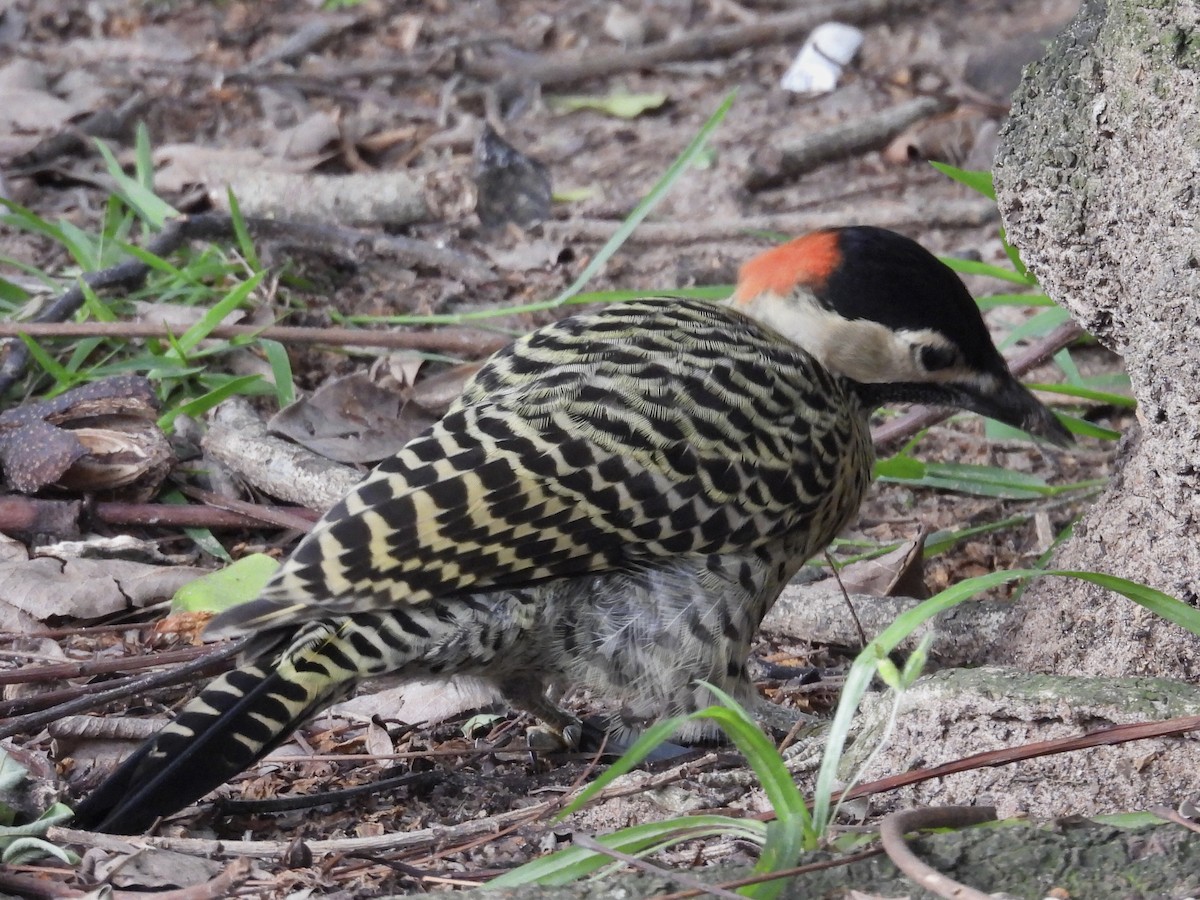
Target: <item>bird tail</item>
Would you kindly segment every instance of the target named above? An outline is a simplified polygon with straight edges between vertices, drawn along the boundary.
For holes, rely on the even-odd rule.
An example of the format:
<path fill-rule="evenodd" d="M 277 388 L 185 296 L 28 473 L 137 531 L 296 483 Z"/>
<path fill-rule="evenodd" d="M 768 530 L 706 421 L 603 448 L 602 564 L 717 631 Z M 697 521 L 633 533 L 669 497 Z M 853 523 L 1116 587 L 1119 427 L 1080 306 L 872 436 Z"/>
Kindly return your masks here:
<path fill-rule="evenodd" d="M 183 708 L 178 717 L 133 754 L 75 809 L 75 827 L 120 834 L 134 834 L 145 830 L 159 818 L 178 811 L 262 758 L 290 735 L 305 719 L 346 694 L 371 665 L 348 651 L 346 631 L 355 631 L 353 617 L 343 620 L 309 624 L 281 652 L 269 653 L 218 678 Z"/>

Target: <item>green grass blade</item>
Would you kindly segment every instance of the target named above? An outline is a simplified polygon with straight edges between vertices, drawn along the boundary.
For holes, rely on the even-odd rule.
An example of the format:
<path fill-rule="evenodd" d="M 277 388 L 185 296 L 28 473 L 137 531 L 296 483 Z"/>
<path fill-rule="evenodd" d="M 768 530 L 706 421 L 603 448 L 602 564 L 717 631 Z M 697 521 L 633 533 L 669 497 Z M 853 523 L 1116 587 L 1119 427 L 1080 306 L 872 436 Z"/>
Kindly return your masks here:
<path fill-rule="evenodd" d="M 1042 336 L 1070 320 L 1070 315 L 1068 311 L 1059 307 L 1052 307 L 1042 310 L 1011 330 L 1000 343 L 999 347 L 1003 349 L 1030 338 Z"/>
<path fill-rule="evenodd" d="M 949 490 L 971 495 L 1020 500 L 1044 497 L 1057 490 L 1039 477 L 998 467 L 956 463 L 926 463 L 910 457 L 893 457 L 876 462 L 876 478 L 880 481 Z"/>
<path fill-rule="evenodd" d="M 1072 434 L 1104 440 L 1113 441 L 1120 439 L 1122 432 L 1104 427 L 1075 416 L 1067 414 L 1057 413 L 1058 418 Z"/>
<path fill-rule="evenodd" d="M 101 322 L 115 322 L 118 317 L 112 310 L 99 296 L 90 285 L 85 282 L 81 281 L 80 286 L 84 301 L 83 306 L 84 310 L 94 319 Z"/>
<path fill-rule="evenodd" d="M 1046 574 L 1069 577 L 1085 581 L 1118 593 L 1164 619 L 1182 627 L 1195 634 L 1200 636 L 1200 610 L 1157 589 L 1116 576 L 1095 572 L 1071 570 L 1049 570 Z"/>
<path fill-rule="evenodd" d="M 85 272 L 90 272 L 102 268 L 104 263 L 100 242 L 92 235 L 84 231 L 72 223 L 64 220 L 60 222 L 58 230 L 62 244 L 73 258 L 78 266 Z"/>
<path fill-rule="evenodd" d="M 240 307 L 259 285 L 264 276 L 264 272 L 257 272 L 245 281 L 239 284 L 204 314 L 200 321 L 188 328 L 177 340 L 185 356 L 203 340 L 231 313 Z"/>
<path fill-rule="evenodd" d="M 161 416 L 158 421 L 159 427 L 165 431 L 170 431 L 175 418 L 182 414 L 194 417 L 201 415 L 230 397 L 239 394 L 260 393 L 254 389 L 263 386 L 263 379 L 258 375 L 248 375 L 233 378 L 200 396 L 183 403 Z"/>
<path fill-rule="evenodd" d="M 980 309 L 985 310 L 1003 306 L 1016 306 L 1034 308 L 1048 308 L 1056 305 L 1053 300 L 1043 293 L 1027 293 L 1011 294 L 999 293 L 979 297 L 976 302 Z"/>
<path fill-rule="evenodd" d="M 767 826 L 762 822 L 715 815 L 699 815 L 637 825 L 597 837 L 597 843 L 630 855 L 639 855 L 686 840 L 722 835 L 739 836 L 761 845 L 766 840 Z M 614 861 L 608 856 L 582 847 L 570 847 L 526 863 L 490 881 L 489 887 L 508 888 L 526 884 L 564 885 L 589 875 Z"/>
<path fill-rule="evenodd" d="M 860 653 L 847 674 L 841 697 L 830 729 L 826 748 L 818 774 L 812 812 L 815 828 L 823 832 L 832 818 L 832 796 L 837 777 L 837 770 L 849 737 L 854 717 L 875 673 L 877 661 L 887 657 L 905 639 L 924 623 L 938 614 L 962 603 L 986 590 L 1040 573 L 1035 570 L 1014 570 L 1006 572 L 994 572 L 968 579 L 951 586 L 913 608 L 904 612 Z"/>
<path fill-rule="evenodd" d="M 1031 515 L 1015 515 L 989 523 L 952 530 L 940 530 L 932 534 L 925 542 L 924 553 L 927 558 L 938 555 L 945 552 L 958 543 L 973 537 L 1023 525 L 1029 522 Z"/>
<path fill-rule="evenodd" d="M 1083 377 L 1070 352 L 1070 348 L 1064 347 L 1054 354 L 1053 358 L 1056 363 L 1064 374 L 1069 384 L 1082 384 Z"/>
<path fill-rule="evenodd" d="M 689 718 L 710 720 L 718 724 L 746 758 L 755 772 L 776 814 L 782 818 L 807 820 L 808 809 L 775 745 L 763 732 L 744 708 L 731 696 L 716 686 L 710 684 L 705 685 L 723 705 L 710 707 L 692 714 Z"/>
<path fill-rule="evenodd" d="M 1021 285 L 1031 285 L 1031 281 L 1025 276 L 1008 268 L 980 261 L 943 256 L 938 258 L 951 269 L 960 274 L 981 275 Z"/>
<path fill-rule="evenodd" d="M 535 309 L 530 305 L 471 311 L 462 313 L 417 315 L 405 314 L 390 316 L 368 315 L 342 315 L 330 310 L 331 319 L 341 324 L 439 325 L 459 324 L 469 321 L 477 321 L 509 315 L 515 312 L 527 312 L 545 308 L 544 303 Z M 609 290 L 577 293 L 560 305 L 581 305 L 595 303 L 614 303 L 651 296 L 720 300 L 727 298 L 733 289 L 729 285 L 643 290 Z"/>
<path fill-rule="evenodd" d="M 37 342 L 25 334 L 18 334 L 19 337 L 25 345 L 34 361 L 49 375 L 55 380 L 54 394 L 70 388 L 77 380 L 76 376 L 43 350 Z"/>
<path fill-rule="evenodd" d="M 617 778 L 629 772 L 644 760 L 652 751 L 670 738 L 688 719 L 684 716 L 676 716 L 655 723 L 646 729 L 634 744 L 603 773 L 577 796 L 556 819 L 560 820 L 578 810 Z"/>
<path fill-rule="evenodd" d="M 1002 225 L 999 230 L 999 234 L 1003 248 L 1011 263 L 1015 271 L 1016 271 L 1032 283 L 1036 283 L 1036 279 L 1028 270 L 1020 256 L 1018 249 L 1008 241 L 1006 231 Z"/>
<path fill-rule="evenodd" d="M 648 193 L 623 222 L 613 235 L 596 254 L 571 285 L 549 302 L 551 307 L 561 305 L 577 293 L 597 274 L 637 227 L 667 194 L 679 178 L 701 154 L 711 136 L 730 110 L 736 97 L 736 92 L 730 92 L 717 109 Z"/>
<path fill-rule="evenodd" d="M 193 542 L 204 552 L 222 561 L 228 565 L 234 562 L 233 558 L 216 537 L 210 529 L 202 527 L 184 527 L 184 531 Z M 164 493 L 162 497 L 162 502 L 178 505 L 190 505 L 188 500 L 180 491 L 172 490 Z"/>
<path fill-rule="evenodd" d="M 82 244 L 76 244 L 73 237 L 69 237 L 62 226 L 49 222 L 27 208 L 6 199 L 0 199 L 0 206 L 9 210 L 9 214 L 0 217 L 0 223 L 28 232 L 42 235 L 63 246 L 82 269 L 88 271 L 94 268 L 94 243 L 89 236 Z M 77 227 L 70 226 L 72 235 L 82 234 Z"/>
<path fill-rule="evenodd" d="M 251 271 L 260 271 L 263 267 L 236 198 L 231 187 L 227 189 L 227 195 L 230 211 L 230 215 L 240 253 Z"/>
<path fill-rule="evenodd" d="M 53 293 L 60 293 L 63 289 L 63 285 L 57 280 L 49 276 L 40 269 L 9 256 L 0 255 L 0 264 L 10 267 L 42 283 Z M 6 281 L 3 283 L 25 295 L 20 302 L 25 302 L 30 295 L 28 291 L 10 282 Z M 0 217 L 0 224 L 5 224 L 6 217 Z M 10 296 L 6 293 L 6 299 Z"/>
<path fill-rule="evenodd" d="M 280 342 L 263 338 L 260 342 L 272 371 L 277 402 L 281 410 L 296 401 L 296 393 L 290 360 L 286 350 Z"/>
<path fill-rule="evenodd" d="M 1090 388 L 1080 384 L 1061 384 L 1031 383 L 1026 385 L 1030 389 L 1118 407 L 1128 409 L 1135 409 L 1137 405 L 1136 399 L 1131 396 Z"/>
<path fill-rule="evenodd" d="M 996 198 L 992 173 L 989 171 L 965 170 L 942 162 L 930 161 L 930 165 L 940 172 L 953 180 L 966 186 L 995 202 Z"/>
<path fill-rule="evenodd" d="M 136 212 L 140 219 L 153 230 L 160 230 L 168 219 L 179 216 L 179 212 L 136 179 L 127 175 L 106 143 L 100 140 L 95 140 L 95 145 L 105 161 L 108 172 L 116 183 L 116 192 L 127 205 Z"/>
<path fill-rule="evenodd" d="M 149 131 L 144 121 L 140 121 L 136 129 L 135 140 L 135 168 L 134 177 L 139 185 L 145 190 L 154 193 L 154 168 Z"/>

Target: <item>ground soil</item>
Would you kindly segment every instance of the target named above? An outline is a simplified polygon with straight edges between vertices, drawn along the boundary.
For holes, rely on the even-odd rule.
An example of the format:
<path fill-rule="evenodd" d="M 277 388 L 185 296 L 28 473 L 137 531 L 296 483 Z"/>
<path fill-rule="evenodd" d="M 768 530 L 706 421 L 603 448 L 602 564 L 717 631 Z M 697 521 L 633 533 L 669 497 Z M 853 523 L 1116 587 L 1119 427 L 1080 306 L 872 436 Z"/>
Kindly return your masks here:
<path fill-rule="evenodd" d="M 336 123 L 341 132 L 295 165 L 319 173 L 395 171 L 450 187 L 434 216 L 394 231 L 458 251 L 491 267 L 496 277 L 477 281 L 447 267 L 390 268 L 369 263 L 337 278 L 335 288 L 274 296 L 265 302 L 293 310 L 293 324 L 327 324 L 331 313 L 456 312 L 524 303 L 552 296 L 572 280 L 732 89 L 739 94 L 702 164 L 686 173 L 651 218 L 588 287 L 650 289 L 731 283 L 740 262 L 781 234 L 832 223 L 883 223 L 918 238 L 935 251 L 1003 261 L 997 218 L 987 202 L 929 169 L 922 154 L 987 168 L 992 137 L 1021 63 L 1035 56 L 1042 37 L 1073 12 L 1070 0 L 1022 0 L 908 7 L 865 22 L 865 48 L 837 91 L 817 98 L 787 94 L 777 84 L 802 39 L 767 41 L 727 54 L 681 60 L 572 83 L 535 84 L 518 76 L 529 61 L 563 54 L 618 55 L 636 46 L 639 28 L 650 42 L 672 40 L 684 31 L 745 25 L 793 6 L 777 2 L 662 0 L 628 5 L 633 19 L 614 18 L 609 5 L 579 2 L 365 3 L 331 17 L 305 2 L 146 4 L 13 0 L 0 23 L 0 54 L 38 62 L 52 90 L 66 94 L 67 74 L 91 86 L 93 108 L 119 104 L 140 90 L 149 98 L 143 114 L 155 147 L 190 143 L 279 157 L 278 136 L 315 116 Z M 306 794 L 376 781 L 394 764 L 416 775 L 402 786 L 342 804 L 274 814 L 217 808 L 211 803 L 162 827 L 160 834 L 288 841 L 392 833 L 477 820 L 554 797 L 591 771 L 587 759 L 539 759 L 495 746 L 513 736 L 513 721 L 488 722 L 463 738 L 462 720 L 415 730 L 322 717 L 303 736 L 219 793 L 242 800 Z M 693 808 L 756 810 L 763 802 L 719 753 L 646 799 L 562 826 L 543 815 L 499 834 L 444 839 L 412 850 L 308 858 L 301 844 L 288 859 L 261 859 L 245 895 L 282 896 L 302 888 L 349 897 L 439 887 L 506 868 L 554 846 L 575 827 L 596 829 Z M 936 532 L 1033 513 L 1024 523 L 962 542 L 926 563 L 925 577 L 931 591 L 968 576 L 1032 562 L 1079 509 L 1078 502 L 1029 505 L 880 484 L 848 537 L 880 544 L 910 537 L 922 523 Z M 554 204 L 549 221 L 526 228 L 484 229 L 469 204 L 473 144 L 487 118 L 513 146 L 546 165 L 557 193 L 582 190 L 585 198 Z M 957 111 L 923 124 L 885 152 L 857 150 L 770 190 L 748 191 L 746 178 L 772 152 L 836 124 L 857 121 L 916 96 L 968 99 Z M 987 462 L 1065 482 L 1107 475 L 1112 444 L 1084 441 L 1075 453 L 1049 455 L 1020 440 L 988 444 L 978 421 L 957 421 L 931 429 L 911 452 L 924 459 Z M 7 196 L 45 216 L 95 228 L 105 198 L 102 162 L 88 152 L 58 157 L 25 177 L 7 176 Z M 556 94 L 605 95 L 616 91 L 665 94 L 663 107 L 632 119 L 553 111 Z M 0 227 L 0 254 L 56 274 L 69 269 L 63 253 L 46 241 Z M 301 389 L 366 364 L 359 357 L 297 349 L 292 360 Z M 59 642 L 69 658 L 144 650 L 140 631 L 114 637 L 70 636 Z M 738 863 L 750 858 L 735 841 L 675 851 L 665 863 Z M 787 636 L 768 635 L 761 648 L 836 668 L 846 659 L 829 648 L 806 648 Z M 41 735 L 28 734 L 19 743 L 54 759 L 60 777 L 79 783 L 96 777 Z M 792 705 L 827 710 L 835 693 L 767 685 Z M 202 211 L 221 185 L 204 183 L 169 196 L 183 209 Z M 280 50 L 315 22 L 334 23 L 326 39 L 292 55 Z M 270 261 L 320 267 L 307 252 L 267 245 Z M 403 758 L 383 762 L 331 761 L 323 754 L 376 752 L 382 748 Z M 384 74 L 348 76 L 346 69 L 417 59 L 421 65 Z M 1081 365 L 1099 371 L 1114 367 L 1115 359 L 1094 348 L 1076 354 Z M 234 552 L 270 545 L 276 536 L 246 533 Z M 542 312 L 502 322 L 520 332 L 556 313 Z M 10 153 L 29 149 L 37 130 L 14 131 Z M 1018 324 L 1024 313 L 1001 312 L 991 318 L 998 332 Z M 1093 411 L 1101 423 L 1123 426 L 1113 411 Z M 479 78 L 484 63 L 515 77 Z M 977 293 L 1006 287 L 972 278 Z M 113 140 L 128 158 L 129 137 Z"/>

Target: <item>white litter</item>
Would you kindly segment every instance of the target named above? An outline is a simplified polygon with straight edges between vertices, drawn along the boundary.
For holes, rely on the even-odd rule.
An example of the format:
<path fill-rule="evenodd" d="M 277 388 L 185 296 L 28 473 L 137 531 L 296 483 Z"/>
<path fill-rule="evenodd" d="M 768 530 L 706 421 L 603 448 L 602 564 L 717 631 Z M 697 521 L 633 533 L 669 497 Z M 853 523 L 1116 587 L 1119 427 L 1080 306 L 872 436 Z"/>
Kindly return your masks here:
<path fill-rule="evenodd" d="M 863 43 L 863 32 L 852 26 L 836 22 L 828 22 L 817 27 L 809 35 L 794 61 L 782 78 L 780 84 L 783 89 L 791 92 L 811 94 L 827 93 L 835 89 L 845 66 L 850 63 Z"/>

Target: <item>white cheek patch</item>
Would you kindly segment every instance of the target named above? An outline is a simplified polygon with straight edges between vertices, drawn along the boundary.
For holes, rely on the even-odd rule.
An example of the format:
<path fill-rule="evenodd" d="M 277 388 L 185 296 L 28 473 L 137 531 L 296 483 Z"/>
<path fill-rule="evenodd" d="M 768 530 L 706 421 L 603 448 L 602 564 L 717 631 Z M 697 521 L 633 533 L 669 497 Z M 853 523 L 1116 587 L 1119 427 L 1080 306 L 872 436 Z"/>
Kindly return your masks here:
<path fill-rule="evenodd" d="M 799 291 L 785 297 L 767 293 L 738 304 L 737 308 L 776 331 L 811 354 L 829 370 L 862 383 L 927 382 L 960 382 L 975 374 L 960 365 L 930 372 L 920 364 L 920 351 L 923 346 L 951 347 L 950 341 L 932 328 L 898 332 L 870 319 L 849 320 L 821 306 L 811 293 Z"/>
<path fill-rule="evenodd" d="M 798 290 L 792 295 L 761 294 L 749 301 L 738 304 L 738 308 L 810 353 L 830 371 L 863 383 L 892 382 L 923 382 L 932 378 L 917 362 L 915 343 L 929 343 L 935 332 L 897 332 L 869 319 L 846 319 L 822 306 L 811 293 Z"/>

